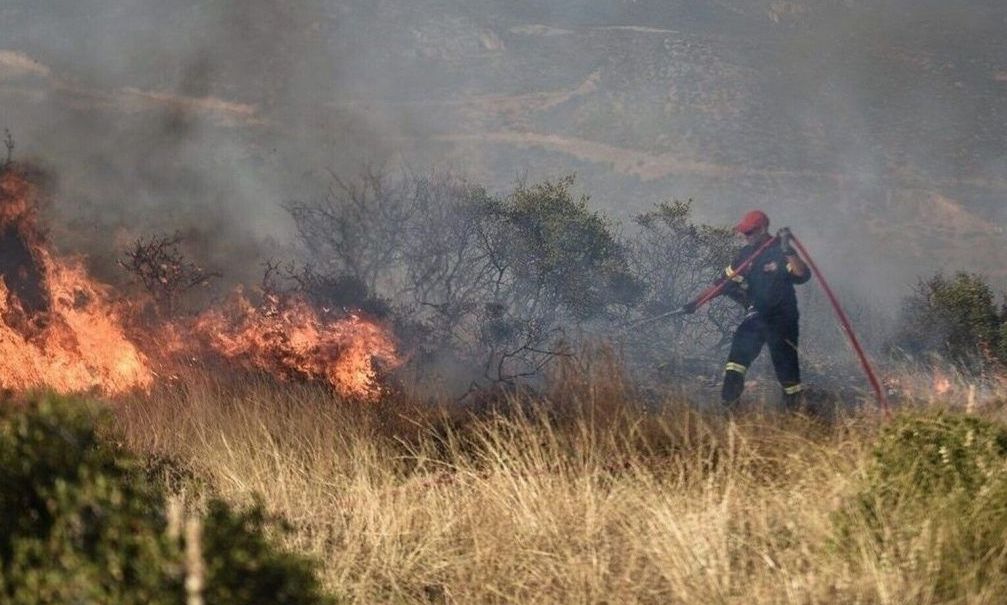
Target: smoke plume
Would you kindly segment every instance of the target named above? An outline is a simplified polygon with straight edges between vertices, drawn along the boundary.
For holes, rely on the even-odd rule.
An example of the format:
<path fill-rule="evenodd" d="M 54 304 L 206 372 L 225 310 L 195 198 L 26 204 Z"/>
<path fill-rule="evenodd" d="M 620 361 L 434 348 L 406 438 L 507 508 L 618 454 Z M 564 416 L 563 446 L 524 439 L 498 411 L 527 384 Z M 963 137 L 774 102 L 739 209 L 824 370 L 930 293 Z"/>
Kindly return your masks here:
<path fill-rule="evenodd" d="M 406 0 L 197 1 L 10 0 L 0 10 L 0 124 L 14 130 L 19 157 L 35 158 L 54 174 L 53 234 L 62 249 L 87 253 L 110 276 L 122 245 L 150 231 L 182 231 L 201 261 L 239 280 L 254 279 L 264 258 L 286 255 L 297 241 L 281 202 L 322 197 L 331 171 L 350 175 L 365 163 L 449 167 L 500 192 L 521 176 L 533 180 L 575 172 L 594 203 L 622 221 L 662 200 L 693 198 L 701 219 L 726 225 L 747 207 L 764 207 L 778 227 L 789 223 L 815 253 L 821 266 L 851 298 L 892 310 L 910 283 L 934 270 L 977 269 L 1003 283 L 1007 261 L 1003 238 L 1007 164 L 1004 159 L 1007 46 L 1002 35 L 1007 8 L 991 0 L 956 3 L 910 0 L 829 2 L 825 0 L 680 2 L 645 0 L 458 1 Z"/>

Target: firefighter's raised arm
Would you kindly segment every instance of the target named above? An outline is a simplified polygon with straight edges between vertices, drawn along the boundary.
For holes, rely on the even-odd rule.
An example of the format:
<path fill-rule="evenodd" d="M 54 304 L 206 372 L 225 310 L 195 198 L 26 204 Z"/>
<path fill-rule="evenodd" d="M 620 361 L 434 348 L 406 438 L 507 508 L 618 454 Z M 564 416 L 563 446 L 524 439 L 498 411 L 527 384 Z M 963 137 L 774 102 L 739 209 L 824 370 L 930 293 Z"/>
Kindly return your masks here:
<path fill-rule="evenodd" d="M 779 240 L 781 250 L 787 262 L 787 270 L 791 277 L 791 281 L 796 284 L 803 284 L 811 278 L 810 271 L 803 260 L 797 253 L 792 244 L 793 238 L 789 227 L 783 227 L 778 231 L 777 236 Z"/>

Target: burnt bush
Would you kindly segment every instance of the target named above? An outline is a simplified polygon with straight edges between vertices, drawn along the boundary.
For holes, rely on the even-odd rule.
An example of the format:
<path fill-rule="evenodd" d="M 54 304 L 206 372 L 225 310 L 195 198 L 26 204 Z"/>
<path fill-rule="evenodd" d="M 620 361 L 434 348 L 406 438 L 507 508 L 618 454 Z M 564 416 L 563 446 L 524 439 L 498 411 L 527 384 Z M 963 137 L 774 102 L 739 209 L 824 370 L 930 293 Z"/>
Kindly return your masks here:
<path fill-rule="evenodd" d="M 639 303 L 631 316 L 636 319 L 651 317 L 679 308 L 717 278 L 738 252 L 739 246 L 731 229 L 695 223 L 692 216 L 693 201 L 660 203 L 650 210 L 634 217 L 638 230 L 627 245 L 631 267 L 644 289 Z M 743 308 L 725 299 L 715 301 L 693 316 L 648 323 L 632 330 L 632 353 L 642 364 L 650 360 L 660 360 L 664 367 L 681 368 L 689 355 L 704 357 L 709 348 L 727 343 L 744 312 Z"/>
<path fill-rule="evenodd" d="M 184 239 L 178 233 L 169 235 L 160 234 L 138 239 L 127 249 L 118 263 L 152 298 L 157 311 L 161 314 L 169 317 L 174 315 L 179 309 L 179 305 L 186 295 L 195 289 L 208 286 L 212 281 L 221 277 L 220 273 L 208 270 L 188 258 L 181 248 Z"/>
<path fill-rule="evenodd" d="M 587 197 L 573 194 L 574 177 L 516 187 L 508 196 L 493 196 L 482 188 L 449 175 L 408 176 L 397 181 L 369 171 L 355 184 L 336 179 L 326 200 L 288 205 L 308 257 L 315 263 L 315 273 L 330 281 L 351 278 L 369 293 L 387 302 L 410 327 L 409 333 L 422 339 L 411 344 L 422 352 L 413 358 L 434 363 L 450 356 L 463 373 L 485 383 L 510 382 L 536 375 L 552 358 L 565 353 L 570 335 L 592 322 L 603 322 L 627 312 L 638 300 L 644 289 L 629 265 L 626 248 L 609 220 L 589 207 Z"/>
<path fill-rule="evenodd" d="M 363 311 L 377 318 L 384 318 L 391 315 L 392 307 L 387 301 L 373 294 L 363 280 L 353 275 L 322 273 L 310 264 L 299 267 L 290 264 L 285 267 L 272 263 L 267 263 L 262 282 L 262 289 L 266 294 L 281 295 L 301 294 L 316 307 L 330 312 L 336 310 L 347 312 L 358 310 Z"/>

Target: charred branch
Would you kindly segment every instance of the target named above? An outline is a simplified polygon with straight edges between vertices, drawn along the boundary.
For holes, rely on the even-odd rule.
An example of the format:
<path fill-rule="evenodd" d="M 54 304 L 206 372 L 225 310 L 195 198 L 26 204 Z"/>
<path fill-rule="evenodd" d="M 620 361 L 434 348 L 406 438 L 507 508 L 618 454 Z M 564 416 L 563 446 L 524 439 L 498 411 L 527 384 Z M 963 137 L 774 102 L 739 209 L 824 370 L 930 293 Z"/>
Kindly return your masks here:
<path fill-rule="evenodd" d="M 4 168 L 9 167 L 13 162 L 13 154 L 15 147 L 15 141 L 11 132 L 9 129 L 4 129 L 4 145 L 6 149 L 6 154 Z"/>
<path fill-rule="evenodd" d="M 146 291 L 153 299 L 159 311 L 168 316 L 172 316 L 177 312 L 179 302 L 186 293 L 196 288 L 208 286 L 213 280 L 221 277 L 220 272 L 208 271 L 186 258 L 180 248 L 183 238 L 178 233 L 171 235 L 156 235 L 146 239 L 142 238 L 137 240 L 118 262 Z"/>

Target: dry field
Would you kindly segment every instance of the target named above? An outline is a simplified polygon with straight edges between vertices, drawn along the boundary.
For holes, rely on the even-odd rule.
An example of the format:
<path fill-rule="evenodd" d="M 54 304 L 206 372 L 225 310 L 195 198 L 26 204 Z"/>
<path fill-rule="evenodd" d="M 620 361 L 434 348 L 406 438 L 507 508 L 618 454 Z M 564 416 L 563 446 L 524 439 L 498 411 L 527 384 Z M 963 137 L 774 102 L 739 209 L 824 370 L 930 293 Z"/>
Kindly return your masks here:
<path fill-rule="evenodd" d="M 474 408 L 413 404 L 396 397 L 378 404 L 344 403 L 322 389 L 251 380 L 231 382 L 201 374 L 151 396 L 119 402 L 116 417 L 128 448 L 166 461 L 164 479 L 189 499 L 211 491 L 237 503 L 257 496 L 292 524 L 288 547 L 322 559 L 324 583 L 347 602 L 548 603 L 999 603 L 1007 592 L 1007 578 L 959 563 L 962 583 L 950 593 L 940 585 L 949 560 L 935 544 L 947 513 L 935 513 L 932 529 L 879 542 L 876 532 L 899 537 L 901 529 L 852 515 L 838 539 L 836 513 L 864 478 L 883 418 L 875 412 L 863 412 L 827 422 L 754 410 L 734 418 L 700 413 L 679 400 L 645 408 L 611 363 L 601 362 L 576 368 L 569 364 L 553 377 L 551 390 L 532 399 L 513 397 Z"/>

